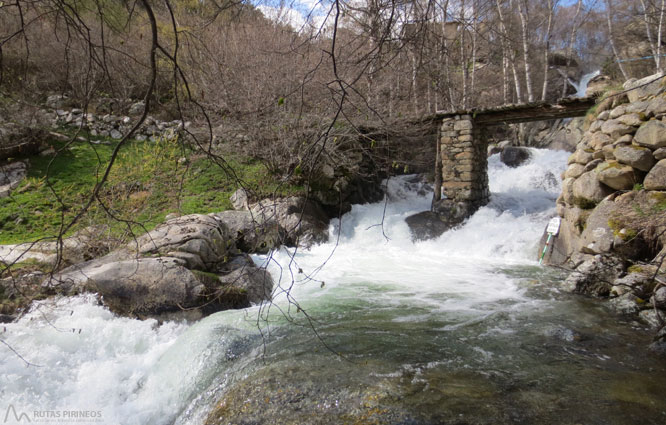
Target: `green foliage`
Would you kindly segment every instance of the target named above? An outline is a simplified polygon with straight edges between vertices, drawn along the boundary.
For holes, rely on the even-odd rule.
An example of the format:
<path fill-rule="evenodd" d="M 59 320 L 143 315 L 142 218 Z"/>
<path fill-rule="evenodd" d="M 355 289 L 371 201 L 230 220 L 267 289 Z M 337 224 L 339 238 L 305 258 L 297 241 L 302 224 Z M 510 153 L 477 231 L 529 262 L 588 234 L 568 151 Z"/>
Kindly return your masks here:
<path fill-rule="evenodd" d="M 575 205 L 584 210 L 586 210 L 593 209 L 597 204 L 598 203 L 582 198 L 576 197 L 574 200 L 574 205 Z"/>
<path fill-rule="evenodd" d="M 129 231 L 140 234 L 162 222 L 168 213 L 175 212 L 182 214 L 218 212 L 231 208 L 229 198 L 238 186 L 238 182 L 205 156 L 185 147 L 174 139 L 162 139 L 155 142 L 131 141 L 121 149 L 107 181 L 99 194 L 103 205 L 95 201 L 89 211 L 69 233 L 94 225 L 107 225 L 113 236 L 121 240 L 129 238 Z M 31 156 L 28 176 L 21 186 L 8 197 L 0 200 L 0 244 L 18 243 L 57 236 L 63 222 L 68 222 L 80 211 L 106 167 L 117 142 L 108 140 L 103 145 L 77 141 L 70 145 L 52 140 L 48 143 L 61 152 L 53 158 Z M 303 188 L 278 183 L 259 161 L 238 157 L 227 157 L 226 161 L 246 187 L 260 198 L 275 194 L 283 196 L 301 193 Z"/>

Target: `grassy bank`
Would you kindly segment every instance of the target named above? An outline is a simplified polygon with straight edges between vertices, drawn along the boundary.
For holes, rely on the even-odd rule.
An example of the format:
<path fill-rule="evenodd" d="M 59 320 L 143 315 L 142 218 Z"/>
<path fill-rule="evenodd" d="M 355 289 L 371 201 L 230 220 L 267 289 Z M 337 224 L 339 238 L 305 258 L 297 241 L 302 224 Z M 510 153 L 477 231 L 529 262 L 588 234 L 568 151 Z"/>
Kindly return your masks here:
<path fill-rule="evenodd" d="M 68 233 L 72 233 L 85 227 L 102 225 L 109 229 L 107 235 L 125 240 L 132 232 L 140 233 L 151 229 L 170 213 L 187 214 L 220 211 L 231 208 L 229 197 L 238 187 L 237 178 L 259 196 L 268 196 L 275 192 L 284 195 L 299 193 L 303 188 L 277 184 L 273 177 L 259 161 L 235 155 L 228 155 L 223 159 L 235 171 L 235 176 L 230 176 L 203 154 L 182 145 L 176 140 L 159 140 L 155 142 L 145 141 L 132 141 L 123 147 L 99 198 L 77 224 Z M 98 179 L 102 176 L 117 142 L 104 138 L 96 143 L 81 140 L 70 143 L 54 140 L 46 141 L 56 151 L 53 155 L 28 157 L 29 165 L 28 176 L 10 196 L 0 200 L 0 244 L 11 244 L 53 237 L 58 234 L 63 223 L 67 223 L 76 216 L 87 201 Z"/>

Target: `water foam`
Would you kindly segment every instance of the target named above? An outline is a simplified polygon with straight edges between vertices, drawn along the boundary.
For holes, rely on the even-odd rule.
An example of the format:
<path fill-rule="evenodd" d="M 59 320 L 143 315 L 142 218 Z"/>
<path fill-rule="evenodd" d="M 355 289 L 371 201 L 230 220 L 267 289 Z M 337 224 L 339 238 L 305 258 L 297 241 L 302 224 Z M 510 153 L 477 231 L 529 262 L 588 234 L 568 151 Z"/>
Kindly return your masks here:
<path fill-rule="evenodd" d="M 353 206 L 352 211 L 331 225 L 331 242 L 301 251 L 292 259 L 293 250 L 282 249 L 267 257 L 256 257 L 257 262 L 270 263 L 269 268 L 282 288 L 291 287 L 290 296 L 314 310 L 360 300 L 382 310 L 391 309 L 391 320 L 396 323 L 416 323 L 435 318 L 447 324 L 439 330 L 450 331 L 484 321 L 495 313 L 531 302 L 515 280 L 497 271 L 499 264 L 535 264 L 535 244 L 554 209 L 554 200 L 559 190 L 559 175 L 566 163 L 566 153 L 533 150 L 530 163 L 516 169 L 505 167 L 495 155 L 488 160 L 492 200 L 459 228 L 428 242 L 412 242 L 404 218 L 414 213 L 429 209 L 431 196 L 407 177 L 393 178 L 387 183 L 389 194 L 387 203 Z M 117 317 L 99 305 L 91 295 L 58 300 L 56 304 L 35 308 L 18 322 L 7 325 L 7 331 L 0 336 L 29 361 L 42 367 L 27 366 L 12 352 L 0 348 L 1 393 L 3 401 L 25 411 L 68 409 L 101 410 L 106 423 L 138 424 L 201 423 L 206 411 L 207 400 L 201 401 L 202 394 L 217 394 L 209 386 L 220 386 L 220 375 L 228 374 L 227 363 L 242 357 L 252 358 L 261 347 L 260 337 L 253 325 L 258 310 L 220 312 L 193 325 L 170 323 L 159 324 L 152 320 L 140 321 Z M 281 294 L 274 300 L 278 306 L 287 306 L 286 294 Z"/>

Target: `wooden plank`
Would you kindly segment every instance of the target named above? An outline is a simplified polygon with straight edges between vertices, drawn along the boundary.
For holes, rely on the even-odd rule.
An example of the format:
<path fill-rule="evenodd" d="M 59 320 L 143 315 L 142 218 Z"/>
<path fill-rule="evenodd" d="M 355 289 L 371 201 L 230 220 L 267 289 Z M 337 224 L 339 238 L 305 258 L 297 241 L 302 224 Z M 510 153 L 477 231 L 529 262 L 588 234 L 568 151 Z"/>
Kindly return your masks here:
<path fill-rule="evenodd" d="M 474 119 L 475 124 L 487 126 L 547 120 L 580 116 L 584 116 L 590 108 L 594 106 L 597 98 L 589 97 L 587 98 L 561 99 L 556 103 L 552 104 L 544 102 L 536 102 L 527 104 L 511 105 L 504 105 L 493 108 L 483 109 L 462 110 L 453 112 L 449 112 L 437 113 L 433 116 L 424 118 L 423 121 L 429 121 L 434 118 L 440 121 L 446 118 L 451 118 L 457 115 L 471 115 Z"/>

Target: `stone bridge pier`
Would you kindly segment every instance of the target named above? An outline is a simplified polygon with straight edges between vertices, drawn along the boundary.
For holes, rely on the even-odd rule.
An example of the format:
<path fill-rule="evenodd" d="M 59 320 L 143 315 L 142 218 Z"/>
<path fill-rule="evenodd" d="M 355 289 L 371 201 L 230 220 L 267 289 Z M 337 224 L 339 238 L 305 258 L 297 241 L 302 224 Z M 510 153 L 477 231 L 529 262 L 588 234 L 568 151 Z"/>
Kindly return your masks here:
<path fill-rule="evenodd" d="M 460 223 L 490 201 L 487 167 L 487 149 L 488 145 L 487 128 L 491 126 L 582 116 L 596 103 L 596 98 L 566 98 L 554 103 L 539 102 L 527 104 L 508 105 L 482 110 L 469 110 L 436 114 L 427 119 L 439 126 L 437 142 L 437 156 L 435 170 L 435 187 L 441 190 L 435 190 L 432 206 L 432 211 L 438 214 L 440 219 L 450 227 Z"/>
<path fill-rule="evenodd" d="M 475 125 L 471 114 L 461 114 L 443 118 L 439 133 L 438 149 L 441 172 L 441 192 L 435 195 L 433 210 L 452 224 L 462 221 L 478 209 L 488 203 L 490 199 L 487 168 L 487 148 L 488 144 L 483 126 Z"/>

